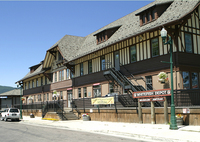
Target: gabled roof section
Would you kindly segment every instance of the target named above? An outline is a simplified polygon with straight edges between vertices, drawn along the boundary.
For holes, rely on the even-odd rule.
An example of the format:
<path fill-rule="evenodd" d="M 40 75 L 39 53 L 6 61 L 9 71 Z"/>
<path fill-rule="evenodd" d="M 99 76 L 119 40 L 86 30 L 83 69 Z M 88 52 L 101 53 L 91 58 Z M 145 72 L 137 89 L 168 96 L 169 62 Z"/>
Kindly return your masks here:
<path fill-rule="evenodd" d="M 33 76 L 41 74 L 45 72 L 45 70 L 42 70 L 43 64 L 39 64 L 41 65 L 33 72 L 30 72 L 24 77 L 20 80 L 18 82 L 22 81 L 29 78 L 33 77 Z"/>
<path fill-rule="evenodd" d="M 69 35 L 65 35 L 58 43 L 57 45 L 64 59 L 67 60 L 67 61 L 72 59 L 72 55 L 76 54 L 77 52 L 80 48 L 82 44 L 86 38 L 84 37 L 73 36 Z"/>
<path fill-rule="evenodd" d="M 181 0 L 173 0 L 175 1 L 169 0 L 157 0 L 153 2 L 129 14 L 111 23 L 96 31 L 85 37 L 85 39 L 82 45 L 72 57 L 71 55 L 68 61 L 72 61 L 79 58 L 99 50 L 103 48 L 111 45 L 115 43 L 126 39 L 143 33 L 168 24 L 174 22 L 176 22 L 181 19 L 188 14 L 192 12 L 199 2 L 199 0 L 187 0 L 189 1 Z M 135 15 L 155 5 L 163 4 L 171 2 L 172 2 L 172 3 L 166 10 L 157 20 L 153 21 L 150 23 L 143 26 L 140 26 L 140 24 L 139 19 L 140 21 L 140 17 Z M 122 25 L 108 40 L 102 43 L 97 45 L 96 42 L 96 37 L 92 35 L 94 35 L 106 29 L 107 29 L 118 26 L 118 25 Z"/>
<path fill-rule="evenodd" d="M 42 67 L 47 68 L 51 67 L 51 65 L 55 56 L 50 52 L 55 51 L 59 50 L 64 59 L 67 60 L 67 61 L 72 59 L 72 55 L 76 54 L 76 53 L 80 48 L 82 43 L 84 42 L 85 38 L 85 37 L 74 36 L 68 35 L 66 35 L 57 42 L 50 48 L 47 51 L 44 61 L 44 66 Z"/>
<path fill-rule="evenodd" d="M 6 92 L 0 94 L 0 96 L 20 96 L 20 89 L 16 89 Z"/>

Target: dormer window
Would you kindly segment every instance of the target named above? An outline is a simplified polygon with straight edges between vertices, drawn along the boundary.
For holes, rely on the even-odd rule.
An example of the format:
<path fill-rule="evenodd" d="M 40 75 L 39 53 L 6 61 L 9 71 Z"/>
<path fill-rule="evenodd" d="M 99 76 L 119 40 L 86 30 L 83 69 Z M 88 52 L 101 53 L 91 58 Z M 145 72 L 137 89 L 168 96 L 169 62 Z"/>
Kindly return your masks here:
<path fill-rule="evenodd" d="M 108 28 L 102 31 L 100 31 L 100 32 L 95 34 L 94 36 L 96 36 L 97 45 L 98 44 L 102 43 L 108 40 L 120 27 L 121 26 L 115 26 L 117 27 Z"/>
<path fill-rule="evenodd" d="M 58 61 L 63 60 L 63 58 L 60 52 L 58 52 Z"/>
<path fill-rule="evenodd" d="M 153 10 L 151 10 L 143 12 L 143 14 L 141 14 L 140 19 L 140 24 L 141 26 L 146 24 L 158 18 L 157 15 L 157 13 L 155 9 Z"/>
<path fill-rule="evenodd" d="M 139 12 L 140 13 L 136 13 L 136 16 L 140 16 L 140 26 L 142 26 L 151 22 L 157 19 L 159 18 L 157 17 L 160 17 L 166 9 L 170 6 L 171 2 L 170 1 L 165 3 L 160 4 L 156 4 L 144 10 Z"/>

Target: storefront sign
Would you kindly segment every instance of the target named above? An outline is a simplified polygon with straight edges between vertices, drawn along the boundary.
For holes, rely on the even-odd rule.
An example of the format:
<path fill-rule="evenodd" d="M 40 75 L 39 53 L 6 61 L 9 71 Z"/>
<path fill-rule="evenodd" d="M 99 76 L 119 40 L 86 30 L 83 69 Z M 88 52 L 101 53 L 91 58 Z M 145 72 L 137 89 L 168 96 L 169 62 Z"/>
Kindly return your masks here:
<path fill-rule="evenodd" d="M 152 98 L 151 102 L 152 101 L 165 101 L 165 98 L 161 97 L 159 98 Z"/>
<path fill-rule="evenodd" d="M 149 98 L 156 97 L 171 96 L 171 90 L 169 89 L 163 89 L 161 90 L 152 90 L 146 91 L 134 92 L 133 94 L 133 98 L 143 98 L 148 97 Z"/>
<path fill-rule="evenodd" d="M 161 97 L 162 98 L 158 97 L 160 98 L 147 98 L 139 99 L 139 102 L 145 102 L 158 101 L 164 101 L 165 99 Z"/>
<path fill-rule="evenodd" d="M 91 100 L 91 104 L 93 105 L 97 105 L 104 104 L 102 105 L 110 104 L 114 104 L 114 97 L 106 97 L 104 98 L 92 98 Z"/>
<path fill-rule="evenodd" d="M 0 98 L 7 98 L 7 96 L 0 96 Z"/>
<path fill-rule="evenodd" d="M 139 99 L 139 102 L 151 102 L 151 98 L 146 98 L 144 99 Z"/>

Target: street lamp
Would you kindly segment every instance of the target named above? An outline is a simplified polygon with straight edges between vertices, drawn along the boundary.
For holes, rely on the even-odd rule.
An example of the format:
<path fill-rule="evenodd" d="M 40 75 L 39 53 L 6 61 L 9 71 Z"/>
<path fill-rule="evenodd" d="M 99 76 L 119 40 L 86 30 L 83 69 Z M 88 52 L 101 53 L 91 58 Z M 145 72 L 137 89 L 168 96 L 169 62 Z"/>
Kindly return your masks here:
<path fill-rule="evenodd" d="M 24 119 L 22 117 L 22 89 L 23 85 L 21 83 L 20 85 L 18 81 L 17 83 L 17 88 L 21 89 L 20 90 L 20 119 Z"/>
<path fill-rule="evenodd" d="M 178 129 L 176 121 L 175 112 L 174 98 L 173 85 L 173 67 L 172 54 L 173 50 L 172 52 L 172 40 L 170 36 L 169 35 L 169 39 L 166 43 L 165 41 L 167 37 L 167 31 L 163 28 L 160 33 L 161 33 L 161 36 L 163 40 L 164 45 L 169 44 L 170 44 L 170 65 L 171 81 L 171 118 L 170 129 L 175 130 L 177 130 Z"/>

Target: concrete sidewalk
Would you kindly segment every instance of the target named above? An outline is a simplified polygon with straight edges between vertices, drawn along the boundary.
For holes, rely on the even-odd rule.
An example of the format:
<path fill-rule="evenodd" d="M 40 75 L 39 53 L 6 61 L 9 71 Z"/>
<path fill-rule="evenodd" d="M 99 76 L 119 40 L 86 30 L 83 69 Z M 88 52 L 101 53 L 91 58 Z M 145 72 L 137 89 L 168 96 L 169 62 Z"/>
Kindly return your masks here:
<path fill-rule="evenodd" d="M 110 134 L 118 136 L 128 137 L 136 139 L 140 139 L 144 140 L 155 141 L 177 142 L 200 142 L 200 126 L 179 126 L 179 130 L 171 130 L 169 129 L 169 125 L 159 124 L 146 124 L 130 123 L 112 122 L 90 121 L 77 120 L 63 121 L 56 121 L 44 120 L 43 121 L 41 117 L 30 118 L 29 116 L 23 116 L 23 120 L 20 123 L 32 125 L 48 126 L 65 129 L 75 130 L 105 134 Z"/>

